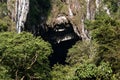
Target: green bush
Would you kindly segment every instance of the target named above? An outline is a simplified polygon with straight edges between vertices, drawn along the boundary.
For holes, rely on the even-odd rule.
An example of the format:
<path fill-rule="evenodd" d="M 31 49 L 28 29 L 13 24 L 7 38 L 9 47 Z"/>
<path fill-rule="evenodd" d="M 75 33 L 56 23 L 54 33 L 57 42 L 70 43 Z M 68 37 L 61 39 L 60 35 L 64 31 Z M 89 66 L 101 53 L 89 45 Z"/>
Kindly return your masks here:
<path fill-rule="evenodd" d="M 96 58 L 98 45 L 97 44 L 96 42 L 92 41 L 90 43 L 79 41 L 71 48 L 70 48 L 67 55 L 66 62 L 70 65 L 82 64 L 87 63 L 94 62 L 92 63 L 96 62 L 93 60 Z"/>
<path fill-rule="evenodd" d="M 119 34 L 120 30 L 120 24 L 119 20 L 117 20 L 108 16 L 104 13 L 102 13 L 97 15 L 96 16 L 96 20 L 92 21 L 92 22 L 90 21 L 86 22 L 87 24 L 88 29 L 92 30 L 91 31 L 91 36 L 93 41 L 97 42 L 98 46 L 99 45 L 97 53 L 98 53 L 98 57 L 97 55 L 98 60 L 96 60 L 99 65 L 99 62 L 103 61 L 107 61 L 110 62 L 110 63 L 112 66 L 113 71 L 116 73 L 120 70 L 120 53 L 119 55 L 120 51 L 120 32 Z"/>
<path fill-rule="evenodd" d="M 0 80 L 12 80 L 14 79 L 10 78 L 10 75 L 8 69 L 10 67 L 8 67 L 1 65 L 0 66 Z"/>
<path fill-rule="evenodd" d="M 74 67 L 72 67 L 67 65 L 63 65 L 58 64 L 54 65 L 54 66 L 51 72 L 52 80 L 73 80 L 75 76 L 74 76 L 76 68 Z"/>
<path fill-rule="evenodd" d="M 3 1 L 4 2 L 0 2 L 0 32 L 9 31 L 14 31 L 14 28 L 15 26 L 12 20 L 11 21 L 9 14 L 8 16 L 7 3 Z"/>
<path fill-rule="evenodd" d="M 106 80 L 111 80 L 112 70 L 108 63 L 106 63 L 102 62 L 99 66 L 97 66 L 94 64 L 84 64 L 79 67 L 76 71 L 75 76 L 78 76 L 76 78 L 79 80 L 103 80 L 101 79 Z"/>
<path fill-rule="evenodd" d="M 0 19 L 0 32 L 7 31 L 8 30 L 8 26 L 7 23 Z"/>
<path fill-rule="evenodd" d="M 7 66 L 9 67 L 8 71 L 11 76 L 11 78 L 19 80 L 22 79 L 26 80 L 27 78 L 27 80 L 34 79 L 47 79 L 47 76 L 49 79 L 48 75 L 49 77 L 49 69 L 50 71 L 48 57 L 52 51 L 51 46 L 50 44 L 44 41 L 39 37 L 37 38 L 33 37 L 33 35 L 29 33 L 24 32 L 19 34 L 7 32 L 3 33 L 0 33 L 0 61 L 1 59 L 0 64 L 3 65 Z"/>

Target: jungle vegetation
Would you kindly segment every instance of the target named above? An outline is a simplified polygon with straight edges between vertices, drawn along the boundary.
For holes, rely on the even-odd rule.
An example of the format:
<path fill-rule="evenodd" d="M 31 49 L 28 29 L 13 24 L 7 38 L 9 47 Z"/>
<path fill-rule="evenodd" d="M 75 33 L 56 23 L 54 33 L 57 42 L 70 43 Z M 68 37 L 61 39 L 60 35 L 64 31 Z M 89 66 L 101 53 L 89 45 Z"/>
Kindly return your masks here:
<path fill-rule="evenodd" d="M 52 47 L 50 43 L 42 39 L 42 37 L 36 37 L 32 34 L 28 32 L 23 32 L 19 34 L 16 33 L 12 27 L 14 23 L 11 23 L 10 16 L 9 18 L 6 4 L 6 0 L 2 0 L 1 2 L 0 0 L 0 80 L 119 80 L 120 78 L 120 19 L 117 17 L 120 15 L 119 10 L 120 12 L 119 8 L 115 9 L 119 6 L 116 6 L 116 0 L 105 1 L 105 3 L 109 4 L 109 6 L 113 6 L 114 7 L 110 8 L 112 12 L 114 17 L 112 17 L 112 18 L 102 11 L 96 14 L 95 19 L 96 20 L 86 20 L 85 23 L 87 29 L 88 29 L 91 36 L 91 41 L 89 42 L 79 41 L 69 49 L 67 54 L 66 61 L 65 59 L 66 64 L 60 64 L 58 63 L 51 67 L 50 64 L 49 57 L 52 53 L 53 52 Z M 31 17 L 34 17 L 36 14 L 38 17 L 39 13 L 42 15 L 40 11 L 36 11 L 36 13 L 34 12 L 28 15 L 35 15 Z M 41 6 L 36 6 L 43 10 L 43 12 L 46 12 L 45 15 L 48 15 L 49 10 L 47 13 L 46 11 L 49 7 L 44 5 L 46 7 L 47 7 L 44 11 Z M 37 23 L 36 19 L 34 18 L 32 19 L 34 23 Z M 40 0 L 44 3 L 46 3 L 46 0 Z M 35 6 L 31 8 L 34 10 Z M 31 25 L 33 24 L 28 24 Z"/>

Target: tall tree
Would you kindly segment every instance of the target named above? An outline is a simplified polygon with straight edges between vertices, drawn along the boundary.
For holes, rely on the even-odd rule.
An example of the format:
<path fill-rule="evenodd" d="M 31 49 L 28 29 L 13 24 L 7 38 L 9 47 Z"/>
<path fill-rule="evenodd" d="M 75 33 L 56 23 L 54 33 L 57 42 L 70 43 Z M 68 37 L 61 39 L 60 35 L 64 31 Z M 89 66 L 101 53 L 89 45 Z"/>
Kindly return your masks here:
<path fill-rule="evenodd" d="M 49 78 L 49 69 L 50 71 L 48 57 L 52 51 L 51 46 L 51 45 L 43 40 L 39 37 L 37 38 L 33 37 L 33 35 L 32 34 L 23 32 L 24 33 L 19 34 L 7 32 L 3 33 L 0 33 L 0 43 L 0 65 L 7 66 L 8 74 L 11 75 L 11 78 L 18 80 L 22 79 L 27 80 L 36 79 L 40 80 L 41 79 L 45 79 Z"/>

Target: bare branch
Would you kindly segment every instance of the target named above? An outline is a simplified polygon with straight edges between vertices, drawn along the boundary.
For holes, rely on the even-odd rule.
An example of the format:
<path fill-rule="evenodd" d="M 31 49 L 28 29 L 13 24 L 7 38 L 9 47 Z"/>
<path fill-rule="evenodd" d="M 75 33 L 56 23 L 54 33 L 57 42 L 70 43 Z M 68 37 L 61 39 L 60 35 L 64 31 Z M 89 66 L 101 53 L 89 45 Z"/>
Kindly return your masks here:
<path fill-rule="evenodd" d="M 35 54 L 35 55 L 32 59 L 32 61 L 30 65 L 27 69 L 30 69 L 35 62 L 36 62 L 38 55 L 39 54 Z"/>

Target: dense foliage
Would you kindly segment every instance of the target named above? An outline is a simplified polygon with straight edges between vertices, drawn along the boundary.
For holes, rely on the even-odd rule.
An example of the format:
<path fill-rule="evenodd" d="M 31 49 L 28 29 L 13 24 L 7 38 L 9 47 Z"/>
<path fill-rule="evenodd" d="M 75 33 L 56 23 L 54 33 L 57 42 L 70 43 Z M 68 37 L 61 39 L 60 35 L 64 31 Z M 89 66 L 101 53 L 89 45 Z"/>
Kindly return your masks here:
<path fill-rule="evenodd" d="M 95 19 L 93 20 L 87 20 L 85 21 L 85 25 L 90 34 L 91 38 L 90 42 L 83 41 L 79 41 L 68 50 L 67 56 L 65 62 L 66 64 L 63 65 L 58 63 L 51 67 L 50 64 L 49 56 L 50 56 L 52 52 L 52 48 L 50 44 L 49 43 L 44 41 L 41 37 L 35 37 L 31 34 L 26 32 L 23 32 L 19 34 L 14 33 L 14 30 L 12 26 L 14 26 L 8 14 L 7 6 L 5 2 L 7 1 L 5 0 L 1 0 L 0 3 L 0 80 L 120 80 L 120 16 L 120 5 L 116 2 L 120 2 L 119 0 L 103 0 L 104 4 L 107 4 L 107 6 L 110 10 L 111 15 L 106 14 L 105 11 L 100 10 L 100 12 L 96 13 Z M 63 3 L 66 0 L 30 0 L 30 10 L 29 12 L 27 21 L 25 25 L 26 25 L 28 29 L 33 29 L 33 25 L 37 25 L 44 24 L 45 21 L 54 16 L 60 11 L 62 14 L 65 10 L 65 14 L 67 12 L 66 7 L 67 9 L 67 3 L 65 7 Z M 49 13 L 52 7 L 53 11 L 54 15 Z M 79 20 L 80 14 L 76 16 Z M 80 0 L 83 5 L 86 4 Z M 53 8 L 56 8 L 55 11 Z M 12 31 L 13 32 L 8 32 L 8 31 Z M 83 11 L 84 13 L 84 8 Z M 78 23 L 77 21 L 76 24 Z"/>
<path fill-rule="evenodd" d="M 0 78 L 2 79 L 6 79 L 6 75 L 9 75 L 11 78 L 19 80 L 22 79 L 29 79 L 27 80 L 34 79 L 46 79 L 49 75 L 49 69 L 50 71 L 48 57 L 52 51 L 50 44 L 47 44 L 49 43 L 43 41 L 40 37 L 38 38 L 33 37 L 33 35 L 32 34 L 23 32 L 24 33 L 19 34 L 7 32 L 3 33 L 0 33 L 0 63 L 1 67 L 0 67 L 2 71 L 0 74 L 2 73 L 1 77 Z"/>
<path fill-rule="evenodd" d="M 120 32 L 120 24 L 119 20 L 112 18 L 105 13 L 104 12 L 100 12 L 100 14 L 96 14 L 95 20 L 89 21 L 86 20 L 85 24 L 90 32 L 91 37 L 91 41 L 89 42 L 82 42 L 80 41 L 75 44 L 69 51 L 67 55 L 66 62 L 69 64 L 64 66 L 63 65 L 59 65 L 59 64 L 54 66 L 53 68 L 52 75 L 53 76 L 52 79 L 55 80 L 92 80 L 119 80 L 120 72 Z"/>
<path fill-rule="evenodd" d="M 92 39 L 94 40 L 99 44 L 98 53 L 99 55 L 97 56 L 100 56 L 99 60 L 109 61 L 113 67 L 114 69 L 114 67 L 118 70 L 119 70 L 120 64 L 119 62 L 120 58 L 120 35 L 119 30 L 120 32 L 120 24 L 119 20 L 115 20 L 114 18 L 110 18 L 110 17 L 101 12 L 102 14 L 103 15 L 98 15 L 96 16 L 96 20 L 92 22 L 91 23 L 89 26 L 90 29 L 91 27 L 91 31 Z M 92 27 L 93 26 L 95 27 Z"/>
<path fill-rule="evenodd" d="M 112 78 L 110 78 L 112 71 L 109 65 L 110 64 L 104 63 L 102 63 L 98 66 L 97 66 L 94 64 L 86 64 L 82 65 L 76 70 L 75 75 L 78 80 L 80 79 L 81 80 L 91 79 L 89 80 L 93 79 L 91 80 L 95 79 L 94 80 L 104 79 L 105 80 L 105 79 L 109 80 Z"/>
<path fill-rule="evenodd" d="M 13 26 L 14 24 L 10 18 L 8 14 L 9 11 L 7 9 L 7 4 L 5 2 L 7 1 L 2 0 L 4 1 L 0 2 L 0 32 L 3 31 L 1 32 L 8 31 L 13 31 L 14 30 Z"/>

